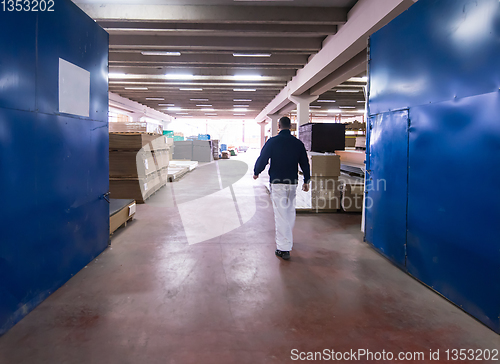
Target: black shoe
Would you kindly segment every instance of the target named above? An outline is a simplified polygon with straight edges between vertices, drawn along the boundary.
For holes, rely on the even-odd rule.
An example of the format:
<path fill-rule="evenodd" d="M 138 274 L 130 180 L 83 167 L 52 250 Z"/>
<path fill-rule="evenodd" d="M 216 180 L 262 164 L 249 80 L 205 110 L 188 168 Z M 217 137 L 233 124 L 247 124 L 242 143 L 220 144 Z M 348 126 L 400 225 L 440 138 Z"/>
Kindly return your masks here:
<path fill-rule="evenodd" d="M 280 257 L 285 260 L 289 260 L 290 258 L 290 253 L 291 252 L 287 251 L 276 250 L 275 253 L 276 256 Z"/>

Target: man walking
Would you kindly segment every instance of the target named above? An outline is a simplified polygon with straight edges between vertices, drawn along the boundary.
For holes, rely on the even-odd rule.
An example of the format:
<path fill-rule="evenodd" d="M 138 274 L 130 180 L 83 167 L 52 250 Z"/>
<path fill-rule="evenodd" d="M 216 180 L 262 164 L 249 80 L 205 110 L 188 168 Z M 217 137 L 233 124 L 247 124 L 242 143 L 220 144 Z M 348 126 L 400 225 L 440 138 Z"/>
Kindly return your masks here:
<path fill-rule="evenodd" d="M 271 197 L 273 205 L 275 220 L 277 251 L 276 249 L 275 254 L 285 260 L 290 259 L 290 254 L 293 244 L 293 236 L 292 232 L 294 227 L 296 214 L 295 207 L 296 191 L 298 183 L 298 164 L 301 168 L 305 179 L 302 188 L 306 193 L 309 189 L 310 173 L 310 168 L 307 153 L 304 144 L 298 139 L 293 136 L 290 131 L 291 125 L 291 120 L 287 117 L 282 117 L 279 121 L 279 127 L 280 131 L 278 135 L 269 139 L 264 146 L 254 168 L 254 174 L 253 178 L 257 179 L 259 175 L 265 168 L 270 158 L 271 162 L 269 171 L 271 187 Z"/>

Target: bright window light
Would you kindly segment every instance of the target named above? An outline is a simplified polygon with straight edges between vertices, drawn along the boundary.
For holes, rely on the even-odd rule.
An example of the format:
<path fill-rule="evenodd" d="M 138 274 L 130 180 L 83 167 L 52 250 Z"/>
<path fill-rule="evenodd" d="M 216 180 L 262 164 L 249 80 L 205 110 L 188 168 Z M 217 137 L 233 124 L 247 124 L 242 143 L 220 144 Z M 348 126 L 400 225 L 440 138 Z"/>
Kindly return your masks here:
<path fill-rule="evenodd" d="M 233 53 L 233 56 L 236 57 L 271 57 L 271 54 L 267 53 Z"/>
<path fill-rule="evenodd" d="M 180 52 L 176 52 L 160 51 L 142 51 L 141 53 L 142 55 L 157 56 L 180 56 L 181 54 Z"/>

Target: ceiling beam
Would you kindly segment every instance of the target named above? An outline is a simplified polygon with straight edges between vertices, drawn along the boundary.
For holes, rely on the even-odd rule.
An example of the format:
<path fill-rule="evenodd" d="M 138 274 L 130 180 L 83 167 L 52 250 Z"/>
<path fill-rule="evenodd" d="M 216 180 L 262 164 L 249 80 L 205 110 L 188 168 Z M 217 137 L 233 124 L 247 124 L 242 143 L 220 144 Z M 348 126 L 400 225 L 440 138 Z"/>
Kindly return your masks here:
<path fill-rule="evenodd" d="M 314 52 L 321 50 L 323 38 L 305 38 L 301 37 L 293 38 L 288 38 L 285 43 L 282 38 L 277 37 L 264 37 L 260 38 L 252 37 L 237 37 L 229 36 L 211 38 L 208 42 L 206 37 L 163 36 L 139 35 L 110 35 L 109 39 L 110 45 L 110 49 L 118 49 L 167 50 L 165 49 L 180 51 L 190 49 L 221 50 L 240 51 L 260 50 L 277 51 L 287 51 L 300 50 Z"/>
<path fill-rule="evenodd" d="M 294 65 L 304 66 L 307 62 L 308 54 L 274 54 L 270 57 L 234 57 L 232 53 L 222 54 L 210 54 L 188 53 L 182 53 L 181 56 L 147 56 L 143 55 L 139 52 L 115 52 L 110 49 L 109 56 L 109 64 L 118 63 L 122 64 L 132 62 L 143 64 L 153 63 L 158 64 L 208 64 L 213 65 L 217 64 L 222 65 Z"/>
<path fill-rule="evenodd" d="M 273 69 L 269 69 L 257 67 L 249 68 L 228 67 L 222 68 L 208 66 L 196 68 L 196 72 L 192 72 L 193 67 L 179 65 L 175 70 L 179 73 L 189 73 L 197 75 L 212 76 L 237 75 L 240 74 L 258 74 L 262 76 L 266 76 L 279 77 L 284 79 L 293 77 L 297 72 L 293 69 L 283 69 L 277 68 Z M 116 66 L 110 63 L 109 71 L 111 73 L 139 74 L 146 75 L 163 75 L 168 72 L 173 72 L 165 67 L 149 66 L 151 67 L 143 66 L 139 67 L 127 66 Z"/>
<path fill-rule="evenodd" d="M 314 86 L 310 90 L 310 95 L 320 95 L 343 82 L 346 80 L 359 74 L 367 69 L 368 54 L 366 49 L 359 53 L 351 59 L 338 68 L 328 76 Z"/>
<path fill-rule="evenodd" d="M 189 36 L 218 36 L 222 35 L 245 36 L 268 36 L 289 37 L 287 36 L 308 37 L 326 36 L 337 33 L 337 25 L 316 25 L 312 24 L 308 25 L 296 24 L 292 26 L 281 24 L 261 24 L 243 23 L 231 24 L 209 23 L 174 23 L 140 22 L 106 21 L 102 21 L 98 23 L 110 34 L 129 34 L 132 32 L 137 32 L 141 34 L 167 34 Z"/>
<path fill-rule="evenodd" d="M 240 23 L 245 22 L 283 24 L 328 24 L 332 25 L 343 24 L 347 21 L 348 8 L 320 7 L 291 7 L 269 6 L 264 8 L 253 6 L 216 6 L 194 5 L 149 5 L 145 4 L 137 5 L 113 4 L 89 4 L 79 3 L 78 6 L 91 17 L 96 20 L 118 20 L 176 22 L 203 22 L 226 23 Z"/>

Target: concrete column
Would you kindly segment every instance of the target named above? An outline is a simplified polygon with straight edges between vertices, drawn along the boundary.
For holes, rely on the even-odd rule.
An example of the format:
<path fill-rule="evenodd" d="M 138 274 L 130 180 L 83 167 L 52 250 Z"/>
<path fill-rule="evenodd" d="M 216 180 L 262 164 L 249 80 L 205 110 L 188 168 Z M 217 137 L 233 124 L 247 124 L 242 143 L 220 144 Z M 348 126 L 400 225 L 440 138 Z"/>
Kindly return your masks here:
<path fill-rule="evenodd" d="M 261 149 L 262 149 L 264 145 L 266 140 L 265 139 L 266 128 L 267 122 L 265 121 L 263 121 L 259 123 L 259 124 L 261 128 L 260 140 L 261 144 Z"/>
<path fill-rule="evenodd" d="M 297 132 L 300 126 L 305 124 L 309 122 L 309 109 L 310 103 L 318 99 L 320 96 L 309 96 L 311 95 L 303 96 L 294 96 L 292 95 L 287 98 L 291 101 L 297 106 Z"/>
<path fill-rule="evenodd" d="M 270 120 L 271 118 L 271 136 L 276 136 L 278 133 L 278 121 L 281 117 L 281 115 L 277 114 L 268 114 L 267 116 Z"/>

